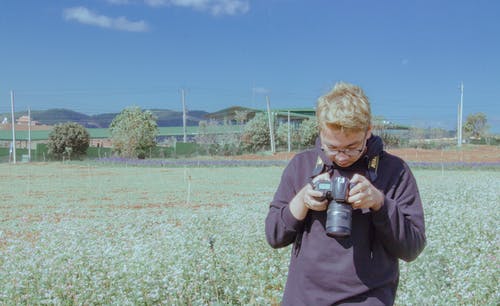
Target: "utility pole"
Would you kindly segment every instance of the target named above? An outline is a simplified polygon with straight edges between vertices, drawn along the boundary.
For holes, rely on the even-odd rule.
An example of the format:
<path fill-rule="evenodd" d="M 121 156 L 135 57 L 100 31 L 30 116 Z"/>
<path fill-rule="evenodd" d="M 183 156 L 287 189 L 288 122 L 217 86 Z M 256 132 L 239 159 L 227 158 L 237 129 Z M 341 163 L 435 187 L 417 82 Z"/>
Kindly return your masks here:
<path fill-rule="evenodd" d="M 13 162 L 15 165 L 16 161 L 16 145 L 15 126 L 14 106 L 14 92 L 15 91 L 11 90 L 11 114 L 12 138 L 12 146 Z"/>
<path fill-rule="evenodd" d="M 184 89 L 181 89 L 182 100 L 183 118 L 183 142 L 186 143 L 187 141 L 186 120 L 187 118 L 186 112 L 185 97 L 185 93 Z"/>
<path fill-rule="evenodd" d="M 459 102 L 457 109 L 457 125 L 456 129 L 457 129 L 456 135 L 457 139 L 457 147 L 459 147 L 461 146 L 460 133 L 460 104 Z"/>
<path fill-rule="evenodd" d="M 31 121 L 31 110 L 29 106 L 28 108 L 28 161 L 31 162 Z"/>
<path fill-rule="evenodd" d="M 463 82 L 461 82 L 460 91 L 461 89 L 461 97 L 460 102 L 458 106 L 458 110 L 457 129 L 457 146 L 460 147 L 462 146 L 462 141 L 463 121 L 462 122 L 463 115 L 463 88 L 464 90 Z"/>
<path fill-rule="evenodd" d="M 288 152 L 291 152 L 291 125 L 290 114 L 290 110 L 288 110 Z"/>
<path fill-rule="evenodd" d="M 272 121 L 271 114 L 269 97 L 267 96 L 266 95 L 267 105 L 268 117 L 269 127 L 271 146 L 271 150 L 273 154 L 275 153 L 275 149 L 274 134 Z"/>

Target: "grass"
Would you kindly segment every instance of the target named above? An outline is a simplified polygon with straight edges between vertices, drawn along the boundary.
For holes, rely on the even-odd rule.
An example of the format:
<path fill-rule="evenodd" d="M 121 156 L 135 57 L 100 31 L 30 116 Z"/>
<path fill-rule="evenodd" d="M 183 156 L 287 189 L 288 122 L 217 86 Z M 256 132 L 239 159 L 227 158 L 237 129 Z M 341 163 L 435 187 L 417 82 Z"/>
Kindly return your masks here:
<path fill-rule="evenodd" d="M 48 163 L 44 164 L 0 164 L 2 199 L 0 206 L 0 305 L 37 304 L 112 304 L 116 305 L 157 304 L 182 305 L 279 304 L 287 272 L 289 249 L 272 250 L 264 239 L 264 221 L 270 201 L 280 178 L 282 167 L 130 167 L 83 164 Z M 401 263 L 401 279 L 396 304 L 401 305 L 418 305 L 497 304 L 500 299 L 498 280 L 498 260 L 499 248 L 497 207 L 500 200 L 498 189 L 500 171 L 450 171 L 415 169 L 425 207 L 428 244 L 422 255 L 412 263 Z"/>

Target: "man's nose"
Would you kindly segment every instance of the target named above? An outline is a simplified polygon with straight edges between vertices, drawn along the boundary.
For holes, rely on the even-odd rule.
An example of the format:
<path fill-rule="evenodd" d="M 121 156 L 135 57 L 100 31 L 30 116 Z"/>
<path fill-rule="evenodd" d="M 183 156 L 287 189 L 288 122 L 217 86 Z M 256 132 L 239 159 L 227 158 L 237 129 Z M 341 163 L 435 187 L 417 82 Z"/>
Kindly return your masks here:
<path fill-rule="evenodd" d="M 339 153 L 335 155 L 337 156 L 335 156 L 337 160 L 341 162 L 341 161 L 345 161 L 349 159 L 349 156 L 347 155 L 343 152 L 339 152 Z"/>

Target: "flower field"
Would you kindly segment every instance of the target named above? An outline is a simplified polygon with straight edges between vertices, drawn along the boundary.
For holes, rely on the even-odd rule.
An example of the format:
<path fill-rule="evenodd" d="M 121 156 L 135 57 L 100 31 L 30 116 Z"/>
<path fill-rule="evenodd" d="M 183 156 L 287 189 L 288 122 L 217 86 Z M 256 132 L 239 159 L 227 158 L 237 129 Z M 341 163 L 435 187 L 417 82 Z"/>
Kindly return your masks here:
<path fill-rule="evenodd" d="M 186 164 L 182 166 L 120 166 L 113 164 L 73 164 L 49 163 L 45 164 L 0 164 L 0 187 L 2 199 L 0 206 L 0 305 L 90 305 L 95 304 L 118 305 L 267 305 L 279 303 L 286 277 L 290 248 L 274 250 L 268 246 L 264 236 L 264 222 L 270 202 L 284 166 L 223 166 L 211 167 Z M 412 263 L 401 262 L 401 276 L 396 305 L 498 305 L 500 301 L 499 270 L 499 236 L 500 170 L 481 170 L 415 169 L 425 209 L 428 244 L 421 256 Z"/>

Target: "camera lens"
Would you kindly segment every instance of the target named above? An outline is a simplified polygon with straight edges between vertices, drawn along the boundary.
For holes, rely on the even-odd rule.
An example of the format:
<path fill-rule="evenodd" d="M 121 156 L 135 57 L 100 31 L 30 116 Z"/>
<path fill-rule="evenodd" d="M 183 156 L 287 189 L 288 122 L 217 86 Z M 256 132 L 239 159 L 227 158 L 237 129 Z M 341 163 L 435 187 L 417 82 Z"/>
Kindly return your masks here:
<path fill-rule="evenodd" d="M 333 237 L 345 237 L 350 236 L 351 232 L 351 228 L 352 208 L 349 204 L 340 203 L 333 201 L 329 205 L 327 212 L 326 228 L 326 232 L 328 236 Z"/>

